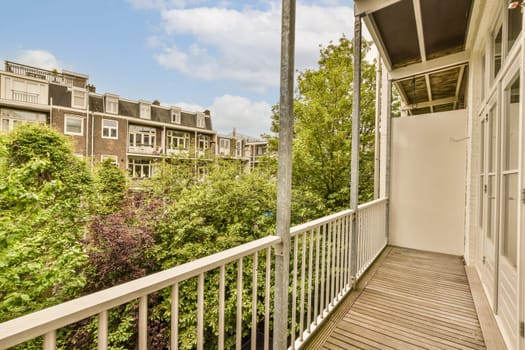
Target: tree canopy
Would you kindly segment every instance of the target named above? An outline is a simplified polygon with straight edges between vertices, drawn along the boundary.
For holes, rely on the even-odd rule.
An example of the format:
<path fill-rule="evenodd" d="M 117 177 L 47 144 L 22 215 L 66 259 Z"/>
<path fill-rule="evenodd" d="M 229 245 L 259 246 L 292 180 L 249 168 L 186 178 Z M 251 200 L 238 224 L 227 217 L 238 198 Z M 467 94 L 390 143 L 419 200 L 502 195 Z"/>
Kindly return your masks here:
<path fill-rule="evenodd" d="M 293 186 L 311 193 L 324 201 L 330 211 L 348 207 L 349 203 L 349 185 L 350 173 L 353 88 L 353 42 L 344 36 L 336 43 L 332 43 L 321 49 L 317 68 L 300 72 L 298 77 L 297 92 L 294 104 L 293 175 Z M 374 128 L 375 118 L 375 64 L 362 60 L 361 101 L 361 120 L 360 127 L 361 141 L 360 164 L 360 201 L 366 201 L 373 197 Z M 278 132 L 278 106 L 274 106 L 272 131 Z M 370 49 L 370 44 L 365 41 L 362 52 L 364 58 Z"/>

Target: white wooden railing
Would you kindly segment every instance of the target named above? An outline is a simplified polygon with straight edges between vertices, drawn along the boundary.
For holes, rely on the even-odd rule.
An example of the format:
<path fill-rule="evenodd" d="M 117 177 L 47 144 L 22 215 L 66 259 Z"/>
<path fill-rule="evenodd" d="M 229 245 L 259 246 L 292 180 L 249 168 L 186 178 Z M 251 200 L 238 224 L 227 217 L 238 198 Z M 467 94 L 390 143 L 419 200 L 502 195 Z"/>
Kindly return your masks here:
<path fill-rule="evenodd" d="M 205 283 L 206 274 L 212 272 L 219 274 L 219 282 L 216 301 L 218 305 L 217 338 L 218 349 L 224 349 L 225 339 L 225 296 L 226 280 L 236 280 L 236 304 L 235 337 L 236 350 L 241 348 L 243 342 L 250 342 L 251 349 L 270 347 L 272 285 L 275 275 L 280 272 L 273 269 L 273 249 L 281 240 L 276 236 L 269 236 L 228 250 L 101 291 L 0 324 L 0 350 L 43 336 L 43 349 L 56 349 L 57 330 L 98 314 L 98 349 L 108 348 L 108 311 L 114 307 L 138 300 L 138 349 L 147 349 L 148 296 L 165 288 L 171 288 L 171 349 L 177 349 L 179 345 L 179 284 L 190 279 L 197 279 L 196 329 L 197 349 L 205 349 L 204 327 Z M 306 340 L 351 289 L 354 281 L 366 270 L 387 244 L 386 229 L 387 199 L 381 199 L 359 206 L 357 217 L 353 210 L 347 210 L 291 228 L 290 257 L 290 294 L 289 345 L 290 349 L 300 348 Z M 243 300 L 244 279 L 251 274 L 251 292 L 250 308 Z M 358 219 L 357 246 L 352 249 L 352 223 L 354 219 Z M 243 336 L 243 316 L 251 315 L 248 330 L 249 336 Z M 235 264 L 236 276 L 226 276 L 227 267 Z M 242 271 L 245 260 L 251 263 L 251 271 Z M 262 330 L 262 344 L 258 344 L 257 330 Z M 259 271 L 259 266 L 264 266 L 264 272 Z M 258 257 L 264 257 L 262 265 Z M 352 259 L 353 250 L 357 257 Z M 357 260 L 357 266 L 350 266 Z M 352 275 L 351 271 L 357 271 L 356 275 Z"/>

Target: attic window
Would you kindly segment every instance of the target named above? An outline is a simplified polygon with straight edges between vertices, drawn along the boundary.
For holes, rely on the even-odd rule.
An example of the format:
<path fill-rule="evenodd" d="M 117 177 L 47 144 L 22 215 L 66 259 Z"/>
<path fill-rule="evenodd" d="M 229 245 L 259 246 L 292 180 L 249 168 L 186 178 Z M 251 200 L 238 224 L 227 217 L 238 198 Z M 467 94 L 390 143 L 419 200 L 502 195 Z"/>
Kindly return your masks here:
<path fill-rule="evenodd" d="M 117 114 L 118 114 L 118 97 L 108 96 L 106 96 L 105 99 L 105 105 L 106 113 Z"/>
<path fill-rule="evenodd" d="M 198 128 L 205 128 L 205 118 L 203 114 L 197 114 L 197 119 L 196 123 Z"/>
<path fill-rule="evenodd" d="M 82 89 L 78 89 L 74 88 L 73 87 L 71 97 L 72 95 L 71 107 L 76 108 L 85 109 L 86 107 L 86 91 Z"/>
<path fill-rule="evenodd" d="M 171 122 L 175 124 L 181 124 L 181 111 L 177 109 L 172 109 L 171 114 Z"/>
<path fill-rule="evenodd" d="M 151 119 L 151 107 L 149 104 L 145 103 L 140 103 L 140 118 L 145 119 Z"/>

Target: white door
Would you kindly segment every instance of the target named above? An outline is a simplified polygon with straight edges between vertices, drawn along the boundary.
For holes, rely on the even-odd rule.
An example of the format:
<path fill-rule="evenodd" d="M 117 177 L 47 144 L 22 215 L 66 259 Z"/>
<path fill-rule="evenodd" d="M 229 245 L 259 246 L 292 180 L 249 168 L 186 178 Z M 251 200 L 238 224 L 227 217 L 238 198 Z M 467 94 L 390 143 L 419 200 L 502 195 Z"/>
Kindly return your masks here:
<path fill-rule="evenodd" d="M 498 175 L 498 146 L 499 142 L 498 131 L 499 120 L 495 102 L 487 106 L 481 128 L 482 136 L 482 149 L 481 174 L 480 179 L 482 186 L 482 203 L 480 209 L 482 214 L 480 220 L 482 228 L 483 236 L 482 275 L 485 287 L 489 296 L 489 300 L 493 307 L 495 306 L 496 290 L 496 274 L 497 254 L 496 250 L 498 219 L 498 202 L 497 193 L 499 176 Z"/>
<path fill-rule="evenodd" d="M 518 75 L 514 75 L 508 80 L 504 82 L 502 118 L 501 123 L 501 180 L 500 189 L 501 199 L 500 206 L 501 214 L 499 248 L 498 281 L 498 308 L 498 315 L 501 321 L 504 334 L 516 347 L 518 315 L 517 311 L 518 289 L 517 265 L 518 261 L 518 202 L 520 197 L 518 184 L 519 128 L 519 114 L 520 96 L 519 92 L 520 80 Z"/>

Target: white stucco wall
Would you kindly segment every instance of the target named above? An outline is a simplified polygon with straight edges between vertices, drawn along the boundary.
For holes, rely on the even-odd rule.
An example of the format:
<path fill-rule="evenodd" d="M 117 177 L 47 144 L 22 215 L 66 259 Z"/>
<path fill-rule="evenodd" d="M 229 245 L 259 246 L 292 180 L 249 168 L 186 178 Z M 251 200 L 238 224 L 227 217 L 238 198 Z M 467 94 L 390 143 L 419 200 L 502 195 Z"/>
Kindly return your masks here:
<path fill-rule="evenodd" d="M 392 124 L 391 187 L 390 244 L 417 249 L 459 255 L 464 255 L 465 194 L 467 114 L 466 110 L 456 111 L 393 119 Z"/>

